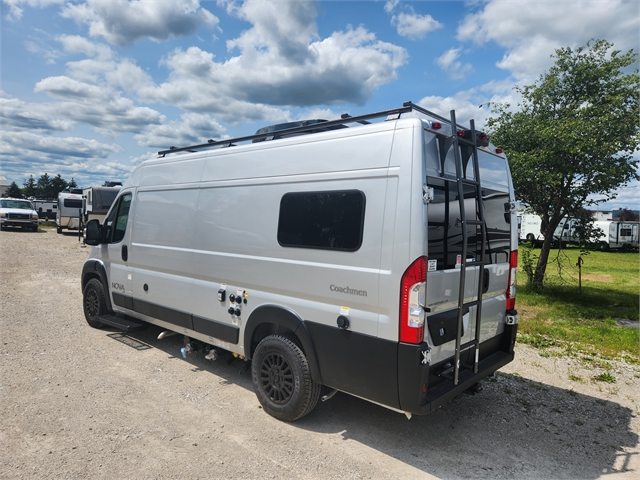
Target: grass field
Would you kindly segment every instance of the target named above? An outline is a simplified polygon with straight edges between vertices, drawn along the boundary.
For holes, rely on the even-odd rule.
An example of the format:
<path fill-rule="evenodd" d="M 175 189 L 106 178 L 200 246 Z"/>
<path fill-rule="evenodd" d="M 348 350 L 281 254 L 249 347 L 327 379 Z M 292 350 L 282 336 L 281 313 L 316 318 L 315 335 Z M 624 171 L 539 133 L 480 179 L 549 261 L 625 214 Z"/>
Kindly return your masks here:
<path fill-rule="evenodd" d="M 568 247 L 560 251 L 552 250 L 546 272 L 545 289 L 538 293 L 528 287 L 526 277 L 520 265 L 518 276 L 518 285 L 516 306 L 519 314 L 519 332 L 518 341 L 545 349 L 548 354 L 580 354 L 585 358 L 622 359 L 630 363 L 640 363 L 640 329 L 619 326 L 616 319 L 639 320 L 640 288 L 640 255 L 636 252 L 607 252 L 593 251 L 582 255 L 582 291 L 579 290 L 579 270 L 576 264 L 581 253 L 580 249 Z M 537 255 L 540 249 L 530 249 L 521 245 L 519 258 L 522 263 L 523 252 L 528 249 L 532 255 Z"/>

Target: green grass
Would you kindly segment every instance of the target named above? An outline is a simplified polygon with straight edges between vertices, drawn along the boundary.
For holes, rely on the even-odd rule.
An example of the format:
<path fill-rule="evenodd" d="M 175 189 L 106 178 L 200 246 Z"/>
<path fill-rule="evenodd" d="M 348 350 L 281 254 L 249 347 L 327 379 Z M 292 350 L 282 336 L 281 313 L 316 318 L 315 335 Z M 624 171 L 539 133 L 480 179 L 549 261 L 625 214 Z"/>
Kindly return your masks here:
<path fill-rule="evenodd" d="M 579 276 L 576 264 L 581 253 L 580 249 L 568 247 L 561 251 L 560 262 L 562 266 L 560 273 L 557 265 L 558 250 L 552 250 L 546 272 L 545 289 L 539 293 L 529 287 L 521 266 L 518 273 L 517 308 L 519 315 L 519 341 L 543 349 L 559 350 L 566 354 L 594 355 L 606 359 L 620 359 L 637 364 L 640 360 L 640 329 L 619 326 L 615 319 L 619 318 L 638 321 L 639 317 L 639 299 L 640 283 L 639 278 L 640 256 L 637 252 L 605 252 L 593 251 L 583 256 L 582 275 L 582 292 L 579 291 Z M 532 249 L 531 254 L 538 255 L 540 249 Z M 529 248 L 521 245 L 521 250 Z"/>

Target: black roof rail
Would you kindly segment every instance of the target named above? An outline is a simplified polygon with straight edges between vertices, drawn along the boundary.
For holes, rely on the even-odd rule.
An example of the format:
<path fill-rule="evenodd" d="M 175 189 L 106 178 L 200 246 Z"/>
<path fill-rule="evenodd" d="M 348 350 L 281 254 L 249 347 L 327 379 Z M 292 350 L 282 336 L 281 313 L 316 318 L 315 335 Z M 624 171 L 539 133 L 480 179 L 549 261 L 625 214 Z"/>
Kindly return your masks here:
<path fill-rule="evenodd" d="M 396 115 L 399 119 L 401 114 L 416 111 L 422 114 L 448 124 L 450 123 L 450 119 L 440 116 L 409 101 L 403 103 L 402 107 L 393 109 L 380 111 L 368 114 L 353 116 L 347 114 L 343 114 L 340 119 L 305 124 L 306 122 L 300 122 L 304 125 L 284 129 L 277 131 L 277 138 L 303 133 L 317 131 L 320 127 L 324 130 L 329 130 L 333 127 L 338 128 L 343 128 L 345 123 L 351 123 L 370 124 L 369 120 Z M 233 146 L 241 142 L 260 142 L 273 137 L 275 132 L 269 131 L 240 137 L 215 141 L 210 138 L 206 143 L 182 147 L 171 147 L 167 150 L 158 151 L 158 156 L 164 156 L 169 153 L 186 152 L 194 152 L 200 149 L 216 147 L 226 147 Z M 466 131 L 469 129 L 459 126 Z"/>

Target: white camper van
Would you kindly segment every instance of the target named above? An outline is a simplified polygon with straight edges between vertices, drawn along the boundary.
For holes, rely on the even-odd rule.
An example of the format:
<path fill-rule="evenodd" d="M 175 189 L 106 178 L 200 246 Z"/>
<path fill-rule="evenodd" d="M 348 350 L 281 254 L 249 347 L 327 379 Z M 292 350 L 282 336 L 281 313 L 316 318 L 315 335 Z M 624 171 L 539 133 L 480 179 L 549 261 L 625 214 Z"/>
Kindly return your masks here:
<path fill-rule="evenodd" d="M 56 216 L 56 221 L 57 233 L 61 234 L 63 229 L 78 230 L 80 227 L 83 205 L 83 194 L 82 189 L 73 189 L 58 193 L 58 198 Z"/>
<path fill-rule="evenodd" d="M 599 245 L 601 250 L 622 249 L 626 250 L 639 247 L 639 226 L 638 222 L 610 221 L 595 221 L 594 225 L 602 230 L 602 235 L 595 240 Z"/>
<path fill-rule="evenodd" d="M 518 320 L 515 308 L 515 280 L 517 260 L 517 227 L 514 195 L 507 159 L 481 132 L 457 125 L 454 112 L 446 119 L 408 102 L 401 108 L 359 116 L 261 129 L 256 135 L 167 150 L 140 165 L 126 182 L 102 225 L 94 220 L 87 224 L 86 243 L 94 246 L 81 274 L 85 317 L 91 327 L 109 325 L 129 332 L 150 323 L 185 336 L 184 353 L 199 351 L 211 360 L 227 351 L 250 362 L 255 391 L 264 409 L 276 418 L 292 422 L 314 409 L 322 388 L 345 392 L 408 415 L 429 413 L 512 360 Z"/>

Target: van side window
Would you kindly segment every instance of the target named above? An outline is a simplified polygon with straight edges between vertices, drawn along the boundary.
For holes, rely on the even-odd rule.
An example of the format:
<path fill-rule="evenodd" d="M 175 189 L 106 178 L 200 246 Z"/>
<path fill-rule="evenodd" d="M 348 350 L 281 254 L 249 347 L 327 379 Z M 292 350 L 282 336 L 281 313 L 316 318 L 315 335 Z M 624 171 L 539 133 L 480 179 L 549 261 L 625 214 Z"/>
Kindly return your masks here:
<path fill-rule="evenodd" d="M 117 205 L 111 211 L 104 223 L 105 233 L 105 238 L 110 243 L 118 243 L 123 239 L 125 234 L 131 202 L 132 196 L 131 194 L 124 194 L 121 198 Z"/>
<path fill-rule="evenodd" d="M 362 245 L 365 210 L 365 196 L 363 192 L 358 190 L 341 191 L 307 192 L 287 193 L 281 198 L 277 237 L 279 244 L 284 247 L 312 248 L 355 252 Z"/>

